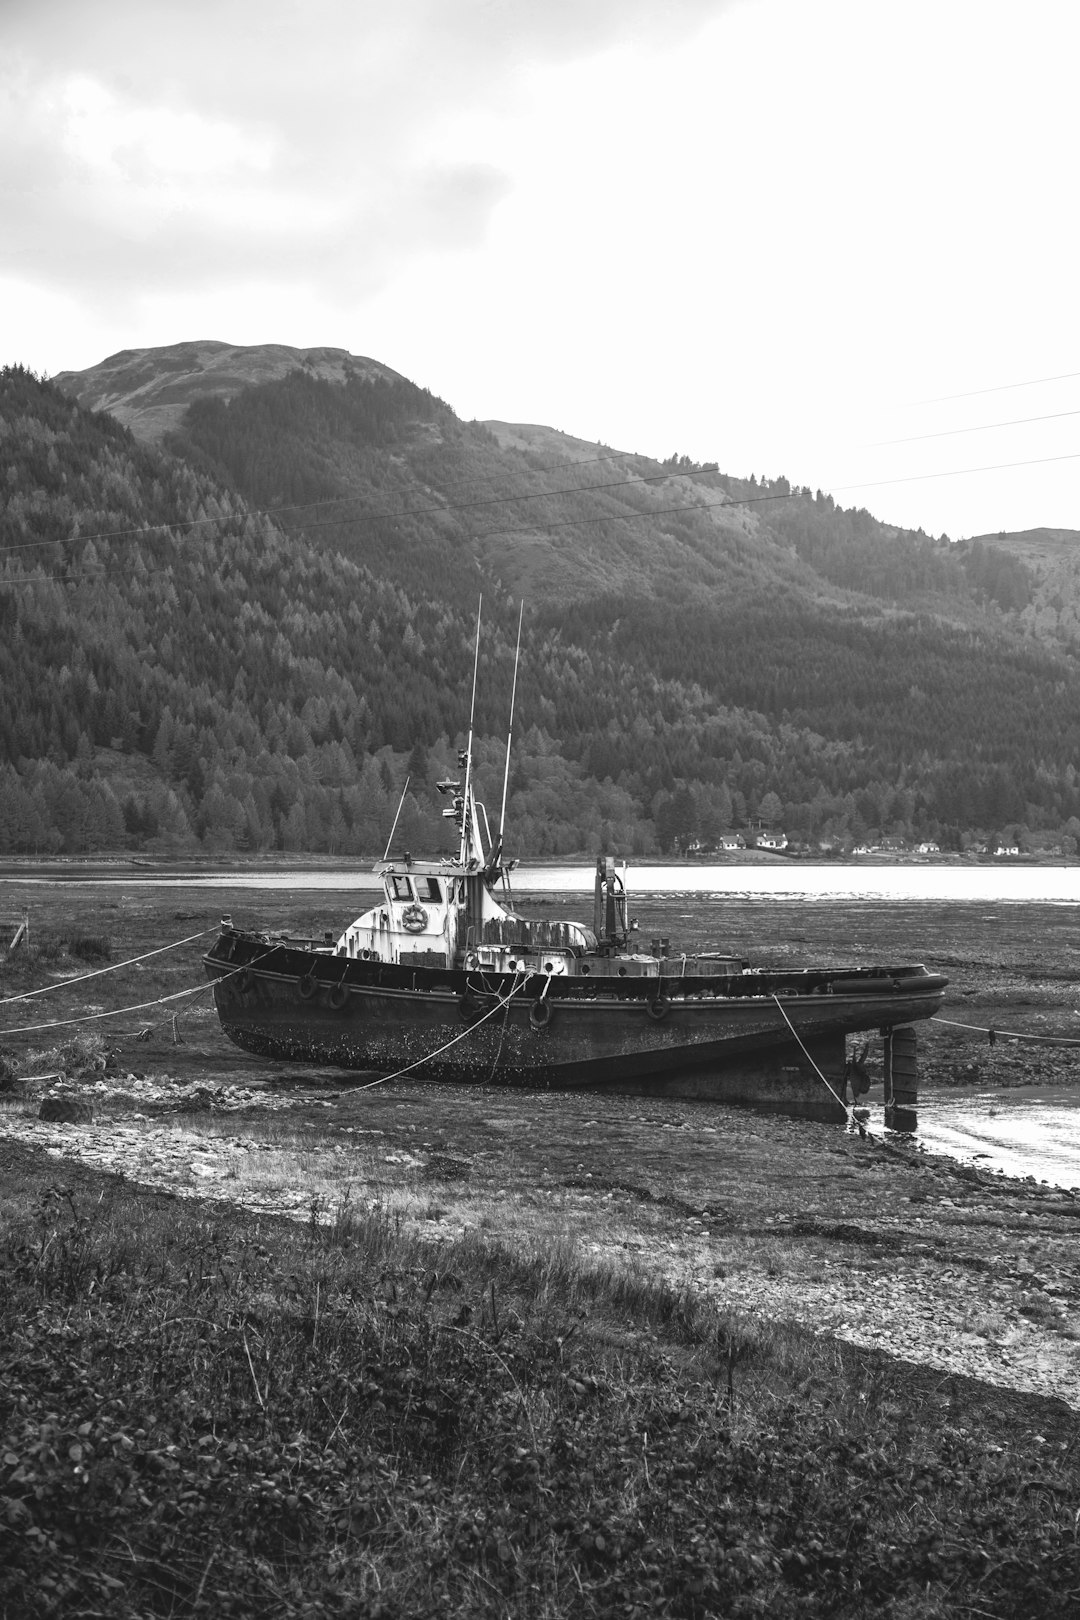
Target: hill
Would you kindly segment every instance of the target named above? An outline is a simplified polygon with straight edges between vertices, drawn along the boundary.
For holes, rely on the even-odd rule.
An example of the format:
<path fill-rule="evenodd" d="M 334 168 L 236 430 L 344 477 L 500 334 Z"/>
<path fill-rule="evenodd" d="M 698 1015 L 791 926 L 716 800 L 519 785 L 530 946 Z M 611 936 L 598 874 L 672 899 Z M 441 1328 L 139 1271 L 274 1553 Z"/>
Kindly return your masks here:
<path fill-rule="evenodd" d="M 156 443 L 178 426 L 189 404 L 196 399 L 214 398 L 229 399 L 243 388 L 279 379 L 298 369 L 324 381 L 343 382 L 353 377 L 364 380 L 397 378 L 397 374 L 376 362 L 339 349 L 322 347 L 298 349 L 282 345 L 238 346 L 211 340 L 184 342 L 163 348 L 121 351 L 86 371 L 60 373 L 52 380 L 88 409 L 108 411 L 144 442 Z"/>
<path fill-rule="evenodd" d="M 1023 625 L 1038 637 L 1064 642 L 1074 647 L 1080 647 L 1080 531 L 1039 528 L 1032 530 L 982 536 L 979 543 L 998 555 L 1006 555 L 1021 563 L 1031 581 L 1030 599 L 1020 617 Z"/>
<path fill-rule="evenodd" d="M 490 803 L 499 804 L 518 599 L 527 610 L 507 831 L 525 855 L 607 847 L 638 854 L 710 840 L 728 825 L 762 818 L 805 840 L 859 841 L 878 832 L 908 839 L 1080 834 L 1078 667 L 1071 637 L 1030 624 L 1040 576 L 1021 556 L 988 540 L 958 546 L 895 528 L 782 480 L 733 479 L 712 466 L 619 452 L 537 426 L 460 421 L 448 405 L 386 367 L 335 352 L 184 345 L 130 353 L 52 386 L 9 367 L 0 390 L 0 427 L 9 455 L 0 559 L 0 848 L 80 848 L 113 841 L 370 852 L 381 848 L 407 772 L 413 778 L 402 826 L 414 846 L 438 833 L 424 809 L 427 777 L 453 767 L 453 744 L 466 722 L 477 596 L 485 596 L 477 731 Z M 102 403 L 138 427 L 143 440 L 72 399 Z"/>

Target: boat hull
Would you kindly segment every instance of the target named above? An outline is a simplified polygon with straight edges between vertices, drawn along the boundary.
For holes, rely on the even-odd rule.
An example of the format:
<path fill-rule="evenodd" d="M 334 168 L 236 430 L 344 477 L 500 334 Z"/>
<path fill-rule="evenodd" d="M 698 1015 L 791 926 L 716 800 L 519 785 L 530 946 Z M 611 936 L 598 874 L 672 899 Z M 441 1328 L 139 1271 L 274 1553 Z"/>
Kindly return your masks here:
<path fill-rule="evenodd" d="M 521 984 L 509 975 L 481 977 L 463 972 L 392 969 L 233 935 L 205 957 L 223 1032 L 238 1046 L 259 1056 L 389 1075 L 405 1070 L 424 1081 L 481 1083 L 710 1099 L 816 1118 L 845 1117 L 817 1070 L 843 1095 L 846 1034 L 881 1029 L 930 1017 L 940 1007 L 945 981 L 918 969 L 898 969 L 879 976 L 775 974 L 722 986 L 689 979 L 642 982 Z"/>

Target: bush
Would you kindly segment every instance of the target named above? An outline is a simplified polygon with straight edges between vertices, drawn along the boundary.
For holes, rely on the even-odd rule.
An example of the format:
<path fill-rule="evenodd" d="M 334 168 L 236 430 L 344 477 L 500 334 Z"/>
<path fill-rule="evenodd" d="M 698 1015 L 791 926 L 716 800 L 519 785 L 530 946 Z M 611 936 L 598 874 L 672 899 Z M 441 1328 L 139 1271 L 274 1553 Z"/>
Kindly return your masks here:
<path fill-rule="evenodd" d="M 112 960 L 111 942 L 107 936 L 81 934 L 69 936 L 64 942 L 67 954 L 79 960 L 89 963 Z"/>

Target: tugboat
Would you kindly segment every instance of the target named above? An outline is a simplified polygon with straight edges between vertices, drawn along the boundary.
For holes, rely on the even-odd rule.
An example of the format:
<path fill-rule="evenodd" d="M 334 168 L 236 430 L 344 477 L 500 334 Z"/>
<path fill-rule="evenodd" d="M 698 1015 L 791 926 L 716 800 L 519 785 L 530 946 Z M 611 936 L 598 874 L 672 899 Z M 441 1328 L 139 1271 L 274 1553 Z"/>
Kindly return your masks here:
<path fill-rule="evenodd" d="M 389 853 L 375 866 L 383 898 L 339 933 L 316 939 L 236 929 L 228 917 L 204 961 L 223 1031 L 238 1047 L 268 1058 L 433 1081 L 576 1089 L 733 1102 L 813 1119 L 845 1120 L 846 1035 L 869 1031 L 895 1032 L 913 1054 L 914 1031 L 904 1028 L 939 1011 L 947 980 L 917 965 L 789 970 L 756 968 L 737 956 L 676 954 L 662 938 L 643 949 L 627 913 L 625 884 L 610 855 L 596 861 L 592 927 L 577 921 L 531 920 L 518 914 L 510 887 L 514 862 L 503 861 L 506 779 L 498 835 L 492 835 L 484 806 L 475 798 L 472 722 L 459 758 L 460 776 L 437 783 L 457 833 L 457 850 L 441 859 Z"/>

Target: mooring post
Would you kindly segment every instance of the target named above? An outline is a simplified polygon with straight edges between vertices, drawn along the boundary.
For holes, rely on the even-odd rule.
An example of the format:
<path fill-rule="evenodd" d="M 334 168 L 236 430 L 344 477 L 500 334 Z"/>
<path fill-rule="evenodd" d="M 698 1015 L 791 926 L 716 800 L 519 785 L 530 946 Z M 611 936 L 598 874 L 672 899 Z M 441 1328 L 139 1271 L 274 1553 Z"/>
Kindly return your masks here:
<path fill-rule="evenodd" d="M 903 1132 L 917 1131 L 917 1109 L 918 1094 L 917 1071 L 917 1030 L 912 1026 L 900 1026 L 883 1030 L 884 1050 L 884 1077 L 885 1125 L 887 1129 Z"/>

